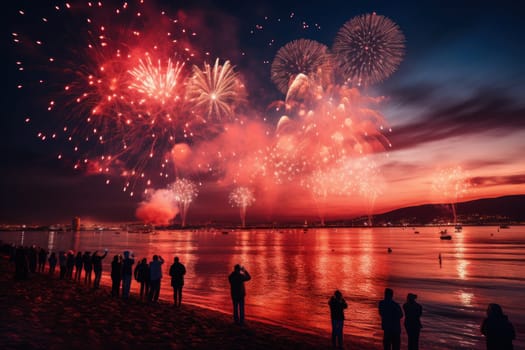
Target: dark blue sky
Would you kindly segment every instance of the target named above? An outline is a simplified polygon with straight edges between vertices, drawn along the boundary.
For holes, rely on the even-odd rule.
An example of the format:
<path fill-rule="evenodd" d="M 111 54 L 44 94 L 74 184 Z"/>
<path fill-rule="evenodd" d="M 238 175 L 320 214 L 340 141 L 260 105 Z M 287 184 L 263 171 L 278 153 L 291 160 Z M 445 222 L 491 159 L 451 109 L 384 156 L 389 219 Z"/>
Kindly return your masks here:
<path fill-rule="evenodd" d="M 214 33 L 215 37 L 201 39 L 214 55 L 230 59 L 247 78 L 250 98 L 262 114 L 270 102 L 281 97 L 269 78 L 270 64 L 278 48 L 292 40 L 302 38 L 313 39 L 330 46 L 339 28 L 348 20 L 357 15 L 372 12 L 388 17 L 398 24 L 406 38 L 405 59 L 392 77 L 372 89 L 371 93 L 389 97 L 383 112 L 394 129 L 391 139 L 397 150 L 415 150 L 398 161 L 406 168 L 418 166 L 405 159 L 416 159 L 426 152 L 430 141 L 445 141 L 451 137 L 465 137 L 465 153 L 486 144 L 486 139 L 473 141 L 474 136 L 492 136 L 491 140 L 509 140 L 509 145 L 496 143 L 488 148 L 501 147 L 500 153 L 487 152 L 487 163 L 505 159 L 510 149 L 525 151 L 525 141 L 518 141 L 525 133 L 525 66 L 525 26 L 522 17 L 524 7 L 519 1 L 480 2 L 444 1 L 274 1 L 170 1 L 161 6 L 171 13 L 181 9 L 189 16 L 201 16 L 208 27 L 207 33 Z M 44 2 L 20 1 L 7 7 L 4 13 L 7 32 L 3 40 L 7 53 L 3 58 L 7 76 L 3 96 L 1 172 L 0 179 L 0 223 L 41 222 L 48 223 L 68 221 L 70 217 L 78 215 L 102 221 L 132 221 L 139 197 L 131 199 L 122 192 L 119 185 L 106 186 L 100 176 L 88 176 L 72 170 L 70 165 L 56 160 L 57 145 L 41 142 L 36 136 L 36 127 L 23 122 L 27 114 L 51 129 L 58 123 L 51 118 L 43 119 L 42 102 L 50 98 L 42 95 L 42 91 L 30 87 L 19 90 L 16 86 L 30 74 L 17 71 L 16 60 L 31 62 L 31 56 L 13 41 L 12 32 L 34 32 L 30 18 L 19 16 L 18 9 L 24 9 L 36 18 L 51 12 L 52 6 Z M 508 166 L 508 171 L 497 175 L 521 179 L 511 191 L 525 193 L 523 176 L 525 171 L 525 164 L 522 160 Z M 55 45 L 68 52 L 73 45 L 71 35 L 53 33 L 57 41 Z M 214 199 L 203 194 L 203 201 L 194 203 L 191 215 L 200 216 Z M 477 164 L 483 156 L 473 155 L 457 162 Z M 494 174 L 479 171 L 478 176 L 488 177 Z M 265 29 L 251 33 L 258 23 Z M 270 39 L 276 40 L 271 47 L 267 45 Z M 303 21 L 310 27 L 302 30 Z"/>

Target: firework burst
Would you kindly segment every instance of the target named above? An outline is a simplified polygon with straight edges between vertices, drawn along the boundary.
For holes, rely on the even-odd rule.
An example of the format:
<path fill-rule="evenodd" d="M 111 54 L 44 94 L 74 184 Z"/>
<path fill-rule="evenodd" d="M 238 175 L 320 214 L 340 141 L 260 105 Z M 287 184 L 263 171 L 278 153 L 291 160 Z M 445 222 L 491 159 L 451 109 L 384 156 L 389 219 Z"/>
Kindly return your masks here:
<path fill-rule="evenodd" d="M 236 107 L 244 101 L 246 94 L 244 85 L 241 81 L 239 76 L 229 61 L 225 61 L 223 65 L 219 65 L 219 59 L 216 59 L 213 66 L 205 62 L 203 69 L 193 65 L 193 72 L 188 82 L 187 98 L 197 115 L 202 115 L 209 120 L 211 119 L 222 120 L 222 118 L 232 118 Z"/>
<path fill-rule="evenodd" d="M 396 70 L 403 58 L 405 38 L 397 25 L 386 17 L 373 13 L 358 16 L 345 23 L 336 36 L 333 47 L 333 51 L 347 81 L 359 86 L 363 85 L 367 86 L 384 80 Z"/>
<path fill-rule="evenodd" d="M 36 14 L 31 17 L 25 15 L 25 11 L 19 11 L 20 16 L 27 16 L 19 23 L 32 23 L 13 33 L 13 40 L 20 50 L 30 52 L 27 65 L 20 61 L 21 74 L 27 81 L 18 87 L 34 90 L 42 89 L 41 95 L 52 96 L 46 103 L 48 113 L 44 121 L 34 118 L 32 125 L 42 124 L 39 139 L 67 140 L 66 149 L 61 149 L 58 158 L 72 160 L 76 169 L 128 178 L 124 190 L 132 193 L 136 182 L 142 180 L 144 187 L 150 187 L 154 175 L 160 175 L 162 182 L 167 182 L 168 173 L 169 152 L 176 143 L 190 139 L 198 132 L 203 132 L 202 122 L 189 113 L 182 113 L 184 92 L 185 64 L 202 55 L 189 44 L 196 33 L 185 28 L 179 19 L 170 17 L 166 12 L 157 10 L 141 2 L 115 4 L 107 3 L 80 3 L 50 6 L 49 13 Z M 58 124 L 58 130 L 49 130 L 49 125 Z M 57 123 L 50 122 L 49 115 L 56 119 Z"/>
<path fill-rule="evenodd" d="M 137 91 L 146 97 L 157 101 L 163 105 L 175 101 L 179 101 L 181 98 L 180 87 L 181 83 L 179 76 L 185 63 L 177 61 L 174 66 L 170 58 L 164 67 L 159 59 L 156 66 L 148 55 L 146 60 L 139 59 L 139 65 L 128 72 L 134 79 L 129 88 Z M 144 99 L 140 101 L 143 103 Z"/>
<path fill-rule="evenodd" d="M 290 86 L 299 74 L 305 75 L 312 79 L 328 82 L 331 80 L 331 74 L 332 70 L 331 63 L 331 58 L 327 47 L 320 43 L 312 40 L 300 39 L 291 42 L 280 48 L 275 57 L 271 66 L 271 79 L 283 94 L 287 94 Z"/>
<path fill-rule="evenodd" d="M 468 174 L 459 166 L 438 170 L 432 181 L 432 187 L 433 191 L 443 198 L 446 201 L 451 204 L 453 215 L 454 223 L 457 223 L 456 203 L 459 199 L 464 197 L 471 189 L 471 183 Z"/>
<path fill-rule="evenodd" d="M 229 198 L 230 204 L 239 208 L 240 210 L 240 214 L 242 223 L 242 227 L 245 227 L 246 210 L 248 206 L 251 206 L 255 202 L 255 198 L 253 194 L 252 190 L 246 187 L 237 187 L 230 193 Z"/>
<path fill-rule="evenodd" d="M 198 194 L 198 189 L 195 183 L 187 179 L 179 178 L 173 183 L 169 185 L 169 190 L 171 191 L 174 200 L 177 204 L 179 208 L 179 212 L 181 219 L 181 224 L 184 228 L 186 224 L 186 218 L 189 207 Z"/>
<path fill-rule="evenodd" d="M 289 91 L 289 96 L 297 97 L 283 103 L 286 109 L 287 115 L 281 117 L 278 125 L 277 138 L 271 153 L 272 160 L 271 165 L 276 169 L 272 172 L 278 177 L 278 182 L 293 180 L 297 175 L 310 173 L 318 169 L 326 169 L 336 166 L 342 159 L 363 157 L 368 154 L 383 152 L 392 146 L 385 135 L 390 131 L 382 114 L 371 107 L 380 103 L 382 99 L 365 96 L 357 89 L 342 85 L 333 85 L 325 89 L 299 75 L 296 79 L 300 79 L 302 83 L 292 83 L 292 87 L 298 91 Z M 307 103 L 303 103 L 304 93 L 309 96 L 314 92 L 313 98 L 309 97 Z M 306 89 L 300 84 L 307 84 Z"/>

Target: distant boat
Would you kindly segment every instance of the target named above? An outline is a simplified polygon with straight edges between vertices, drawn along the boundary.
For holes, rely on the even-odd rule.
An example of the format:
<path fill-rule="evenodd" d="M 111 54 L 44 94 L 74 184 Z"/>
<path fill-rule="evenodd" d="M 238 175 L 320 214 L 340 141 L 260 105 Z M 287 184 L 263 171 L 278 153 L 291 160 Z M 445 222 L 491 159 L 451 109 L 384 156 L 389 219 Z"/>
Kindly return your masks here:
<path fill-rule="evenodd" d="M 440 239 L 443 240 L 451 240 L 452 238 L 452 236 L 446 232 L 448 231 L 445 229 L 440 232 Z"/>
<path fill-rule="evenodd" d="M 132 224 L 127 226 L 127 232 L 130 233 L 141 233 L 146 234 L 155 233 L 155 230 L 153 225 L 145 224 Z"/>
<path fill-rule="evenodd" d="M 222 232 L 223 235 L 228 235 L 229 233 L 229 231 L 225 231 L 227 230 L 223 231 Z"/>
<path fill-rule="evenodd" d="M 460 224 L 456 224 L 455 226 L 455 230 L 456 232 L 460 232 L 462 229 L 462 225 Z"/>
<path fill-rule="evenodd" d="M 417 231 L 414 231 L 414 234 L 419 234 L 421 232 Z"/>
<path fill-rule="evenodd" d="M 501 229 L 509 229 L 510 227 L 510 226 L 506 224 L 503 224 L 499 226 Z"/>

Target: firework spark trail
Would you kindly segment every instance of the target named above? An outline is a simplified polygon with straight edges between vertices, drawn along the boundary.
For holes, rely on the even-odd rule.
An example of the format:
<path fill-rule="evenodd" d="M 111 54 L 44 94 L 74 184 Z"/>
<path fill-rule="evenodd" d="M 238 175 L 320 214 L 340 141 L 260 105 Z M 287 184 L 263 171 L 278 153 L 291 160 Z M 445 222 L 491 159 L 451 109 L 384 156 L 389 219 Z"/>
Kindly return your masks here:
<path fill-rule="evenodd" d="M 282 117 L 278 124 L 277 139 L 272 152 L 272 162 L 280 182 L 287 179 L 292 180 L 298 175 L 304 173 L 308 174 L 317 169 L 326 169 L 336 165 L 340 160 L 349 157 L 361 157 L 367 154 L 381 152 L 389 149 L 391 145 L 385 135 L 390 129 L 386 128 L 384 116 L 369 106 L 382 102 L 380 98 L 372 98 L 361 94 L 359 90 L 342 85 L 333 85 L 325 89 L 302 75 L 295 78 L 301 83 L 292 83 L 292 88 L 297 91 L 291 91 L 287 94 L 297 99 L 283 102 L 287 115 Z M 304 97 L 309 101 L 304 103 Z"/>
<path fill-rule="evenodd" d="M 242 83 L 238 74 L 228 60 L 222 65 L 219 64 L 219 59 L 216 59 L 213 66 L 205 62 L 203 70 L 193 65 L 193 73 L 188 82 L 187 99 L 198 115 L 204 115 L 208 120 L 213 119 L 220 121 L 224 118 L 232 118 L 236 107 L 240 105 L 245 99 L 246 94 L 244 84 Z"/>
<path fill-rule="evenodd" d="M 432 190 L 439 195 L 442 199 L 451 204 L 453 215 L 454 223 L 457 223 L 456 204 L 458 200 L 466 195 L 471 189 L 470 177 L 459 165 L 454 167 L 437 170 L 432 182 Z"/>
<path fill-rule="evenodd" d="M 182 178 L 181 177 L 167 187 L 171 191 L 174 200 L 178 206 L 181 219 L 181 224 L 184 228 L 186 224 L 186 218 L 189 207 L 198 194 L 198 189 L 195 183 L 190 180 Z"/>
<path fill-rule="evenodd" d="M 230 205 L 239 207 L 242 225 L 242 227 L 245 227 L 246 219 L 246 211 L 247 207 L 252 205 L 255 201 L 255 198 L 253 194 L 252 190 L 246 187 L 237 187 L 231 192 L 229 196 Z"/>
<path fill-rule="evenodd" d="M 341 168 L 330 168 L 332 169 L 318 170 L 314 171 L 307 177 L 301 180 L 301 185 L 310 191 L 317 205 L 318 210 L 322 225 L 324 226 L 325 222 L 326 207 L 331 197 L 336 196 L 349 195 L 348 190 L 351 187 L 352 179 L 348 177 L 351 173 L 343 171 Z"/>
<path fill-rule="evenodd" d="M 375 84 L 385 79 L 395 71 L 403 59 L 405 38 L 397 25 L 388 18 L 373 13 L 355 17 L 344 24 L 336 36 L 333 47 L 333 51 L 347 81 L 359 86 Z"/>
<path fill-rule="evenodd" d="M 355 179 L 357 188 L 359 193 L 365 200 L 367 204 L 368 225 L 372 226 L 373 210 L 377 200 L 384 192 L 385 183 L 384 179 L 381 175 L 380 169 L 375 162 L 370 159 L 365 157 L 358 160 L 358 161 L 351 165 L 355 172 Z"/>
<path fill-rule="evenodd" d="M 284 100 L 276 104 L 281 115 L 274 134 L 272 123 L 259 123 L 257 112 L 245 108 L 246 89 L 240 75 L 228 59 L 221 64 L 218 58 L 213 64 L 196 62 L 189 32 L 178 22 L 163 12 L 153 11 L 141 3 L 113 7 L 100 4 L 89 5 L 80 12 L 61 7 L 52 21 L 58 23 L 71 22 L 77 27 L 75 40 L 55 47 L 47 44 L 50 40 L 38 40 L 37 47 L 48 56 L 53 52 L 61 53 L 58 58 L 46 57 L 57 74 L 57 83 L 61 84 L 61 92 L 47 104 L 48 111 L 66 115 L 66 126 L 59 132 L 51 134 L 42 132 L 37 135 L 42 140 L 62 137 L 68 139 L 77 161 L 75 167 L 86 169 L 90 172 L 122 176 L 127 179 L 123 189 L 133 195 L 134 182 L 143 181 L 146 196 L 150 196 L 149 189 L 168 184 L 173 172 L 189 177 L 205 174 L 207 181 L 231 184 L 249 184 L 277 196 L 279 184 L 289 183 L 304 184 L 318 199 L 341 195 L 336 191 L 328 190 L 322 194 L 314 192 L 326 185 L 314 185 L 311 178 L 329 178 L 338 183 L 354 183 L 359 174 L 354 169 L 341 178 L 334 174 L 347 161 L 387 150 L 390 146 L 383 116 L 373 108 L 382 99 L 367 97 L 357 89 L 335 84 L 333 57 L 325 45 L 309 40 L 301 39 L 288 43 L 280 50 L 273 63 L 271 78 L 285 95 Z M 183 200 L 182 194 L 196 189 L 183 189 L 180 180 L 167 187 L 169 193 L 177 193 L 181 219 L 185 225 L 187 208 L 192 200 Z M 24 36 L 13 33 L 13 41 L 18 44 Z M 352 192 L 340 184 L 339 190 Z M 86 22 L 79 26 L 79 18 Z M 153 176 L 157 176 L 154 186 Z"/>
<path fill-rule="evenodd" d="M 150 56 L 147 56 L 146 61 L 139 59 L 139 66 L 128 71 L 135 79 L 128 88 L 134 89 L 150 98 L 158 101 L 163 105 L 169 100 L 173 99 L 177 101 L 182 98 L 176 89 L 182 84 L 178 77 L 185 63 L 177 61 L 174 66 L 169 58 L 165 68 L 161 65 L 161 61 L 159 59 L 156 66 L 153 64 Z"/>
<path fill-rule="evenodd" d="M 28 80 L 27 84 L 20 84 L 20 88 L 33 85 L 34 77 L 40 77 L 37 86 L 46 87 L 45 93 L 56 91 L 47 103 L 48 115 L 59 116 L 65 125 L 58 131 L 50 132 L 41 130 L 39 138 L 60 140 L 67 139 L 70 149 L 61 150 L 58 159 L 74 158 L 74 167 L 111 176 L 117 175 L 129 178 L 123 190 L 129 190 L 137 180 L 142 180 L 147 187 L 157 173 L 164 182 L 169 172 L 167 166 L 169 151 L 177 142 L 192 138 L 195 130 L 203 131 L 202 122 L 192 117 L 191 113 L 181 113 L 183 96 L 184 61 L 190 62 L 200 55 L 190 44 L 196 33 L 185 28 L 182 22 L 141 2 L 117 4 L 99 3 L 77 3 L 49 7 L 50 13 L 43 8 L 41 17 L 33 11 L 26 11 L 33 14 L 30 21 L 25 18 L 19 23 L 31 23 L 20 28 L 24 33 L 13 33 L 13 41 L 21 51 L 28 50 L 32 64 L 21 68 Z M 63 36 L 59 43 L 54 36 L 57 32 Z M 25 11 L 20 10 L 18 15 L 25 16 Z M 33 35 L 39 39 L 29 40 Z M 171 61 L 174 56 L 179 61 Z"/>

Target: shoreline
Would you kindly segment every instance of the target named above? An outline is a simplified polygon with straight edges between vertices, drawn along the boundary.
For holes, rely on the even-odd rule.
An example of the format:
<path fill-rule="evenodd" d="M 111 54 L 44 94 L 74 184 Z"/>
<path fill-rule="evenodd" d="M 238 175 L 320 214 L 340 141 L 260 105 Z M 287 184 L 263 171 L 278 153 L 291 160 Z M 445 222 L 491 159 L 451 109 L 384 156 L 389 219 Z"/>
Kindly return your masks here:
<path fill-rule="evenodd" d="M 159 300 L 157 304 L 142 303 L 134 292 L 128 300 L 110 297 L 110 287 L 103 285 L 96 290 L 72 281 L 58 279 L 58 273 L 51 277 L 47 272 L 31 274 L 28 280 L 14 280 L 13 266 L 9 266 L 6 258 L 2 257 L 0 264 L 0 309 L 3 325 L 0 329 L 0 346 L 4 349 L 41 349 L 144 348 L 153 346 L 157 349 L 323 349 L 331 347 L 330 333 L 323 336 L 299 331 L 247 318 L 245 326 L 235 325 L 230 315 L 193 305 L 183 303 L 181 308 L 175 308 L 168 302 Z M 348 335 L 345 339 L 345 348 L 373 349 L 373 346 Z"/>

